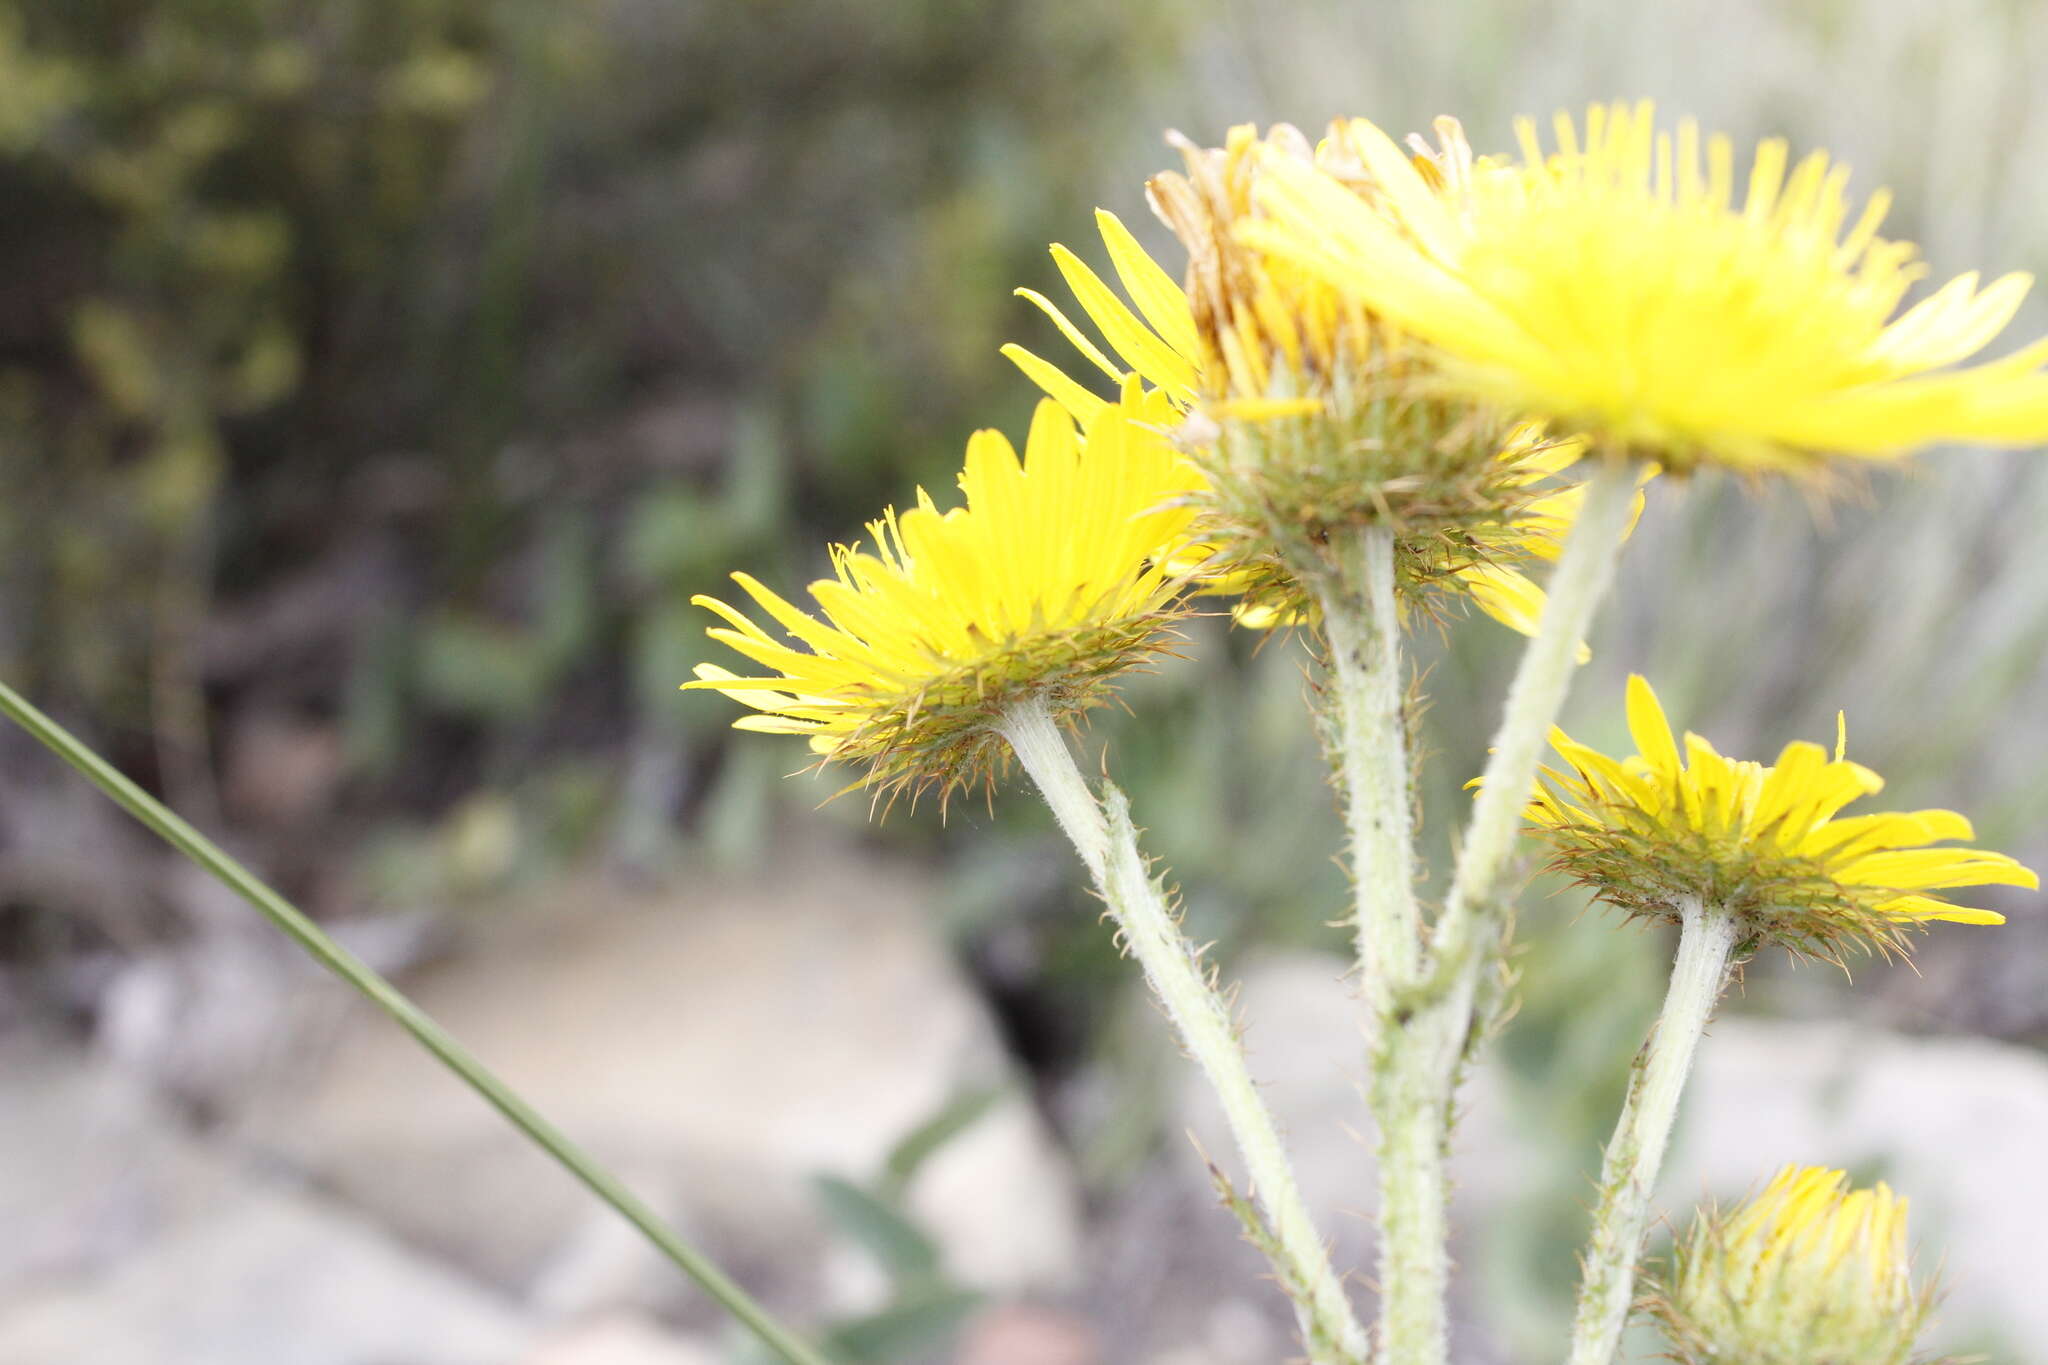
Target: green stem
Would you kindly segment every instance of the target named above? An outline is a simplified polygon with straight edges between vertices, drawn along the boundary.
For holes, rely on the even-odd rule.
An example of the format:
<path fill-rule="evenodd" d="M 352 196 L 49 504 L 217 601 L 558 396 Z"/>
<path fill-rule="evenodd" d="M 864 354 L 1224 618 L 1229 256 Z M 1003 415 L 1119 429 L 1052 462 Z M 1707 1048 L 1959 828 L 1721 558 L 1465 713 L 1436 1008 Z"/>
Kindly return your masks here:
<path fill-rule="evenodd" d="M 1585 637 L 1609 583 L 1629 521 L 1636 483 L 1635 464 L 1619 456 L 1606 456 L 1588 482 L 1579 514 L 1552 579 L 1538 633 L 1524 652 L 1511 686 L 1434 938 L 1436 963 L 1448 969 L 1443 999 L 1419 1002 L 1426 1040 L 1410 1048 L 1403 1064 L 1425 1069 L 1442 1102 L 1441 1122 L 1447 1131 L 1457 1072 L 1474 1038 L 1474 1006 L 1481 977 L 1498 964 L 1509 909 L 1499 885 L 1513 854 L 1544 744 L 1560 710 Z"/>
<path fill-rule="evenodd" d="M 1522 655 L 1427 962 L 1408 989 L 1397 988 L 1394 1016 L 1402 1033 L 1379 1048 L 1374 1081 L 1375 1120 L 1382 1132 L 1382 1254 L 1386 1263 L 1382 1323 L 1383 1365 L 1442 1365 L 1447 1358 L 1443 1301 L 1447 1292 L 1447 1154 L 1459 1070 L 1475 1039 L 1474 1018 L 1479 982 L 1500 963 L 1508 909 L 1498 887 L 1513 852 L 1544 742 L 1562 704 L 1583 641 L 1609 581 L 1628 523 L 1636 485 L 1635 466 L 1621 457 L 1601 457 L 1552 580 L 1538 634 Z"/>
<path fill-rule="evenodd" d="M 1681 937 L 1666 1000 L 1632 1075 L 1629 1093 L 1604 1157 L 1593 1235 L 1584 1254 L 1569 1365 L 1611 1365 L 1627 1320 L 1654 1187 L 1701 1036 L 1724 989 L 1740 928 L 1734 914 L 1693 900 L 1681 906 Z"/>
<path fill-rule="evenodd" d="M 194 828 L 140 788 L 4 683 L 0 683 L 0 711 L 90 780 L 131 815 L 250 904 L 314 958 L 389 1015 L 449 1069 L 590 1190 L 629 1222 L 788 1365 L 829 1365 L 825 1356 L 793 1335 L 711 1261 L 682 1241 L 654 1212 L 487 1069 L 394 986 L 330 938 L 319 927 Z"/>
<path fill-rule="evenodd" d="M 1429 1112 L 1432 1095 L 1396 1064 L 1394 1054 L 1403 1042 L 1407 995 L 1418 987 L 1423 969 L 1423 930 L 1414 888 L 1414 837 L 1395 581 L 1395 545 L 1391 530 L 1372 528 L 1358 533 L 1341 568 L 1324 579 L 1318 589 L 1329 656 L 1332 725 L 1342 780 L 1356 905 L 1354 926 L 1372 1067 L 1371 1098 L 1377 1133 L 1380 1300 L 1377 1342 L 1383 1361 L 1439 1365 L 1446 1359 L 1449 1262 L 1444 1148 Z"/>
<path fill-rule="evenodd" d="M 1042 700 L 1011 707 L 999 725 L 1091 873 L 1115 924 L 1184 1044 L 1217 1095 L 1271 1234 L 1266 1249 L 1295 1301 L 1305 1342 L 1318 1365 L 1355 1365 L 1368 1357 L 1368 1336 L 1356 1317 L 1304 1203 L 1275 1121 L 1258 1093 L 1229 1012 L 1139 851 L 1122 792 L 1106 785 L 1106 806 L 1093 795 Z"/>
<path fill-rule="evenodd" d="M 1371 1093 L 1377 1135 L 1380 1302 L 1378 1341 L 1383 1365 L 1443 1365 L 1448 1358 L 1449 1251 L 1447 1149 L 1445 1126 L 1439 1119 L 1441 1096 L 1416 1072 L 1384 1057 L 1375 1064 Z"/>
<path fill-rule="evenodd" d="M 1421 918 L 1414 893 L 1414 846 L 1395 584 L 1394 543 L 1391 531 L 1375 527 L 1361 532 L 1356 541 L 1356 576 L 1335 577 L 1320 593 L 1333 694 L 1333 719 L 1343 783 L 1356 903 L 1354 932 L 1365 992 L 1376 1019 L 1396 985 L 1412 984 L 1421 966 Z"/>
<path fill-rule="evenodd" d="M 1438 932 L 1445 951 L 1458 955 L 1506 920 L 1498 885 L 1513 853 L 1549 731 L 1559 714 L 1594 614 L 1607 589 L 1629 521 L 1637 482 L 1635 463 L 1618 456 L 1600 457 L 1550 585 L 1537 636 L 1525 651 L 1514 678 L 1468 826 Z M 1466 966 L 1463 1015 L 1468 1023 L 1472 984 L 1490 955 L 1477 952 Z"/>

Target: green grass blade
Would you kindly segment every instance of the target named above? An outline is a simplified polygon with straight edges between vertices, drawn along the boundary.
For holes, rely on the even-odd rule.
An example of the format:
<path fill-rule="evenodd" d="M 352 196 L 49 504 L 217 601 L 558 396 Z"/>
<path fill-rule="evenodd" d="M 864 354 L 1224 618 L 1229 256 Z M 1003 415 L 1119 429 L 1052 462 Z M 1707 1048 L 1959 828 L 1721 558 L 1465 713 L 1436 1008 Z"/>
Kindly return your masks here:
<path fill-rule="evenodd" d="M 249 903 L 323 965 L 381 1008 L 453 1073 L 485 1099 L 515 1127 L 624 1218 L 789 1365 L 830 1365 L 826 1357 L 791 1333 L 711 1261 L 685 1243 L 636 1196 L 502 1082 L 394 986 L 328 936 L 317 925 L 176 814 L 160 803 L 5 684 L 0 682 L 0 711 L 90 780 L 130 814 Z"/>

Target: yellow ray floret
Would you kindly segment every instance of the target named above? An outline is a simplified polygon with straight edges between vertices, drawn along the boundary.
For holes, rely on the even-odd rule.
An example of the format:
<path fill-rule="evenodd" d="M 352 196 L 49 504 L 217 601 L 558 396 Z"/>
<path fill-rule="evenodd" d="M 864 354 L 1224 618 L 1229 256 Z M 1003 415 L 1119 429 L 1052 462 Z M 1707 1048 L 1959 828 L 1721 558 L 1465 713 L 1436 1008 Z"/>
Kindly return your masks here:
<path fill-rule="evenodd" d="M 1200 480 L 1161 433 L 1164 404 L 1130 386 L 1120 403 L 1105 405 L 1082 430 L 1053 402 L 1040 403 L 1021 459 L 1000 432 L 981 430 L 970 441 L 959 483 L 966 505 L 941 512 L 921 489 L 914 508 L 869 524 L 874 548 L 833 547 L 834 576 L 810 585 L 819 614 L 806 613 L 745 573 L 733 578 L 786 638 L 779 638 L 736 607 L 704 595 L 692 599 L 725 621 L 708 632 L 759 667 L 750 677 L 704 663 L 685 687 L 720 690 L 760 712 L 735 723 L 740 728 L 806 735 L 819 754 L 867 766 L 865 781 L 887 789 L 935 785 L 944 790 L 987 774 L 1003 750 L 991 727 L 1006 707 L 1028 697 L 1044 698 L 1061 715 L 1095 703 L 1111 678 L 1169 643 L 1180 584 L 1168 568 L 1193 514 L 1184 501 Z"/>
<path fill-rule="evenodd" d="M 1259 187 L 1266 214 L 1240 229 L 1248 241 L 1311 272 L 1439 348 L 1450 379 L 1472 392 L 1682 470 L 1703 463 L 1798 472 L 1830 454 L 1891 458 L 1946 439 L 2022 445 L 2048 440 L 2048 342 L 1975 367 L 1953 369 L 1988 346 L 2011 319 L 2031 281 L 2012 273 L 1984 287 L 1968 273 L 1899 315 L 1905 293 L 1925 272 L 1912 245 L 1876 236 L 1890 199 L 1880 190 L 1857 214 L 1846 191 L 1848 171 L 1817 151 L 1791 166 L 1783 140 L 1761 142 L 1738 198 L 1733 145 L 1687 121 L 1660 131 L 1648 103 L 1591 107 L 1581 131 L 1563 114 L 1555 122 L 1556 151 L 1546 154 L 1531 123 L 1520 122 L 1521 164 L 1469 178 L 1465 193 L 1450 200 L 1413 171 L 1401 149 L 1376 128 L 1357 132 L 1359 151 L 1384 184 L 1388 203 L 1371 213 L 1343 186 L 1305 167 L 1279 166 Z"/>
<path fill-rule="evenodd" d="M 1151 257 L 1117 216 L 1098 209 L 1097 224 L 1118 288 L 1063 245 L 1051 252 L 1088 328 L 1036 290 L 1017 290 L 1049 317 L 1086 365 L 1115 384 L 1136 375 L 1188 416 L 1178 434 L 1210 481 L 1205 524 L 1223 570 L 1207 577 L 1208 591 L 1248 594 L 1236 617 L 1247 625 L 1299 620 L 1304 603 L 1283 566 L 1261 566 L 1257 554 L 1277 507 L 1319 543 L 1332 524 L 1389 515 L 1402 529 L 1402 580 L 1412 600 L 1448 589 L 1517 630 L 1532 634 L 1545 597 L 1523 568 L 1554 556 L 1576 513 L 1580 490 L 1567 471 L 1584 448 L 1577 442 L 1546 441 L 1535 426 L 1518 427 L 1504 444 L 1463 456 L 1431 402 L 1413 347 L 1356 302 L 1295 264 L 1249 250 L 1237 239 L 1236 223 L 1257 211 L 1253 187 L 1271 162 L 1319 166 L 1362 206 L 1378 194 L 1352 144 L 1356 121 L 1336 123 L 1321 148 L 1283 124 L 1261 139 L 1249 125 L 1231 129 L 1225 148 L 1203 149 L 1176 137 L 1187 172 L 1159 174 L 1147 187 L 1154 207 L 1190 253 L 1185 288 Z M 1051 397 L 1084 422 L 1109 402 L 1053 362 L 1012 343 L 1003 352 Z M 1440 120 L 1441 150 L 1417 154 L 1418 173 L 1450 194 L 1472 175 L 1472 157 L 1454 120 Z"/>
<path fill-rule="evenodd" d="M 1882 952 L 1898 946 L 1903 930 L 1935 919 L 1984 925 L 2004 922 L 1995 912 L 1953 905 L 1941 893 L 1953 888 L 1998 884 L 2038 889 L 2037 875 L 2005 854 L 1935 844 L 1974 837 L 1969 820 L 1945 809 L 1838 817 L 1843 807 L 1882 788 L 1878 774 L 1845 759 L 1840 735 L 1834 756 L 1813 742 L 1788 743 L 1774 765 L 1725 758 L 1701 737 L 1687 732 L 1681 748 L 1649 683 L 1635 675 L 1628 684 L 1626 716 L 1639 753 L 1616 760 L 1552 731 L 1563 768 L 1546 768 L 1528 818 L 1555 852 L 1554 866 L 1629 913 L 1668 919 L 1689 897 L 1724 906 L 1741 916 L 1752 935 L 1835 960 L 1844 945 L 1859 944 Z"/>
<path fill-rule="evenodd" d="M 1928 1315 L 1932 1295 L 1914 1287 L 1907 1241 L 1907 1202 L 1881 1183 L 1870 1189 L 1851 1189 L 1844 1171 L 1787 1165 L 1759 1196 L 1728 1214 L 1704 1213 L 1675 1247 L 1672 1272 L 1649 1299 L 1684 1365 L 1737 1361 L 1752 1365 L 1805 1365 L 1818 1361 L 1854 1362 L 1858 1365 L 1905 1365 Z"/>

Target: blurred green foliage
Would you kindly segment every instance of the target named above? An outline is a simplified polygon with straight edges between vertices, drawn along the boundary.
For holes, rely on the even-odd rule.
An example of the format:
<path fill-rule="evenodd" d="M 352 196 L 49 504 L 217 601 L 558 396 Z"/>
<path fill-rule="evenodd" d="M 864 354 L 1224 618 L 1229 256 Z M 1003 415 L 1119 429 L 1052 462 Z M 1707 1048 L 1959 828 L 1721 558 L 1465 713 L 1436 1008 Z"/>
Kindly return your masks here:
<path fill-rule="evenodd" d="M 993 352 L 1018 319 L 1007 287 L 1042 265 L 1043 243 L 1085 212 L 1104 140 L 1070 112 L 1088 100 L 1107 121 L 1173 48 L 1146 5 L 1090 19 L 1052 6 L 909 0 L 850 8 L 803 0 L 740 9 L 617 0 L 89 0 L 59 6 L 0 0 L 0 192 L 10 273 L 0 312 L 0 669 L 93 727 L 120 757 L 204 815 L 246 716 L 282 712 L 343 737 L 321 810 L 364 827 L 442 818 L 476 792 L 510 792 L 550 765 L 609 754 L 622 844 L 642 854 L 705 792 L 724 707 L 674 690 L 706 646 L 690 596 L 740 566 L 789 583 L 915 482 L 945 480 L 972 426 L 1020 421 L 1028 400 Z M 265 823 L 226 776 L 224 814 Z"/>
<path fill-rule="evenodd" d="M 944 1269 L 940 1248 L 918 1224 L 905 1203 L 908 1188 L 926 1162 L 980 1119 L 1006 1093 L 1001 1086 L 980 1086 L 956 1094 L 894 1145 L 875 1179 L 862 1183 L 823 1174 L 813 1180 L 814 1194 L 831 1227 L 845 1240 L 863 1250 L 887 1274 L 892 1292 L 881 1308 L 829 1326 L 824 1338 L 825 1350 L 848 1365 L 901 1365 L 952 1358 L 959 1327 L 987 1296 L 953 1280 Z"/>
<path fill-rule="evenodd" d="M 320 346 L 315 290 L 373 290 L 385 252 L 416 229 L 433 204 L 461 127 L 492 91 L 477 7 L 426 0 L 387 4 L 83 3 L 0 5 L 0 182 L 11 283 L 0 300 L 0 471 L 12 493 L 0 510 L 10 614 L 24 624 L 0 642 L 12 671 L 99 713 L 141 714 L 141 687 L 197 687 L 198 678 L 169 676 L 149 661 L 197 628 L 219 519 L 261 512 L 219 502 L 247 424 L 299 396 Z"/>

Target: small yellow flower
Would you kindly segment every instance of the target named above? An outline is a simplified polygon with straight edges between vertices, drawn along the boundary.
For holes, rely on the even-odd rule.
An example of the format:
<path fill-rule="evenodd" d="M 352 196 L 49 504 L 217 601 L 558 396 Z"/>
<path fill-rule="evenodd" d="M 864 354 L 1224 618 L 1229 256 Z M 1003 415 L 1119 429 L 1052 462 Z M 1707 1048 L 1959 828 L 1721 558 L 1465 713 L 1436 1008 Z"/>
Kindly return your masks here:
<path fill-rule="evenodd" d="M 1507 435 L 1496 419 L 1463 403 L 1444 404 L 1428 382 L 1428 360 L 1386 324 L 1307 270 L 1246 248 L 1235 228 L 1258 212 L 1255 188 L 1273 162 L 1317 167 L 1368 213 L 1380 194 L 1353 145 L 1359 123 L 1338 122 L 1319 147 L 1285 124 L 1260 139 L 1249 125 L 1232 128 L 1224 148 L 1206 150 L 1175 136 L 1187 170 L 1155 176 L 1147 187 L 1153 207 L 1190 252 L 1185 289 L 1151 258 L 1115 214 L 1098 210 L 1097 224 L 1126 300 L 1066 246 L 1051 252 L 1078 305 L 1104 341 L 1100 346 L 1058 306 L 1033 290 L 1017 291 L 1047 314 L 1088 363 L 1115 382 L 1137 374 L 1187 415 L 1178 433 L 1210 481 L 1203 527 L 1218 555 L 1209 590 L 1249 594 L 1238 619 L 1256 626 L 1295 618 L 1303 603 L 1296 580 L 1331 529 L 1388 520 L 1401 530 L 1400 574 L 1412 600 L 1446 589 L 1468 595 L 1487 613 L 1528 634 L 1541 614 L 1543 594 L 1522 571 L 1533 559 L 1553 559 L 1582 496 L 1580 486 L 1561 477 L 1583 451 L 1578 443 L 1547 440 L 1529 423 Z M 1013 343 L 1003 351 L 1047 393 L 1083 420 L 1106 402 L 1049 361 Z M 1454 119 L 1438 122 L 1441 150 L 1418 152 L 1415 171 L 1449 193 L 1473 172 L 1472 156 Z"/>
<path fill-rule="evenodd" d="M 1945 439 L 2022 445 L 2048 439 L 2048 341 L 2004 359 L 1957 369 L 2001 333 L 2031 283 L 2015 273 L 1982 288 L 1968 273 L 1895 318 L 1901 299 L 1924 272 L 1912 245 L 1876 236 L 1890 199 L 1880 191 L 1852 221 L 1846 170 L 1816 151 L 1790 169 L 1783 140 L 1761 142 L 1738 204 L 1731 142 L 1683 121 L 1674 135 L 1656 129 L 1648 102 L 1591 107 L 1582 138 L 1567 115 L 1556 118 L 1557 152 L 1546 155 L 1529 120 L 1518 123 L 1522 164 L 1468 177 L 1462 193 L 1446 198 L 1385 135 L 1365 124 L 1353 140 L 1386 196 L 1376 212 L 1327 176 L 1282 166 L 1259 187 L 1266 214 L 1240 229 L 1247 241 L 1310 272 L 1439 348 L 1448 377 L 1472 393 L 1582 432 L 1597 445 L 1641 454 L 1677 471 L 1712 462 L 1748 470 L 1813 471 L 1827 454 L 1890 458 Z"/>
<path fill-rule="evenodd" d="M 1553 866 L 1632 916 L 1673 919 L 1689 898 L 1724 907 L 1741 917 L 1753 937 L 1834 961 L 1846 943 L 1884 952 L 1899 946 L 1906 930 L 1935 919 L 1974 924 L 2004 923 L 1995 912 L 1953 905 L 1940 895 L 1947 889 L 1997 883 L 2039 889 L 2038 876 L 2011 858 L 1994 852 L 1931 845 L 1974 837 L 1969 820 L 1945 809 L 1836 818 L 1846 805 L 1883 788 L 1880 776 L 1844 757 L 1845 738 L 1839 733 L 1834 757 L 1810 741 L 1787 744 L 1773 766 L 1723 757 L 1703 738 L 1687 732 L 1682 753 L 1655 694 L 1642 676 L 1630 677 L 1627 695 L 1628 725 L 1640 753 L 1617 761 L 1552 730 L 1552 742 L 1569 771 L 1547 768 L 1527 816 L 1554 853 Z"/>
<path fill-rule="evenodd" d="M 1081 432 L 1058 405 L 1042 401 L 1031 424 L 1022 461 L 1002 434 L 987 429 L 972 436 L 959 482 L 966 505 L 941 513 L 921 488 L 914 509 L 869 524 L 875 548 L 833 547 L 834 577 L 810 585 L 822 616 L 805 613 L 745 573 L 732 577 L 790 639 L 781 641 L 738 609 L 707 595 L 692 599 L 727 622 L 708 633 L 761 667 L 746 677 L 707 662 L 685 688 L 715 688 L 758 710 L 735 728 L 806 735 L 819 755 L 866 766 L 863 782 L 883 790 L 935 787 L 942 793 L 993 774 L 1008 751 L 992 727 L 1006 709 L 1026 699 L 1042 699 L 1061 717 L 1101 702 L 1114 677 L 1170 645 L 1181 581 L 1167 568 L 1193 515 L 1184 500 L 1201 480 L 1162 434 L 1165 403 L 1130 386 L 1120 403 L 1103 405 Z"/>
<path fill-rule="evenodd" d="M 1670 1275 L 1648 1296 L 1652 1312 L 1661 1320 L 1681 1365 L 1907 1365 L 1929 1314 L 1932 1294 L 1914 1287 L 1907 1243 L 1907 1203 L 1882 1184 L 1868 1190 L 1850 1190 L 1843 1171 L 1787 1165 L 1757 1198 L 1730 1214 L 1702 1213 L 1675 1247 Z"/>

